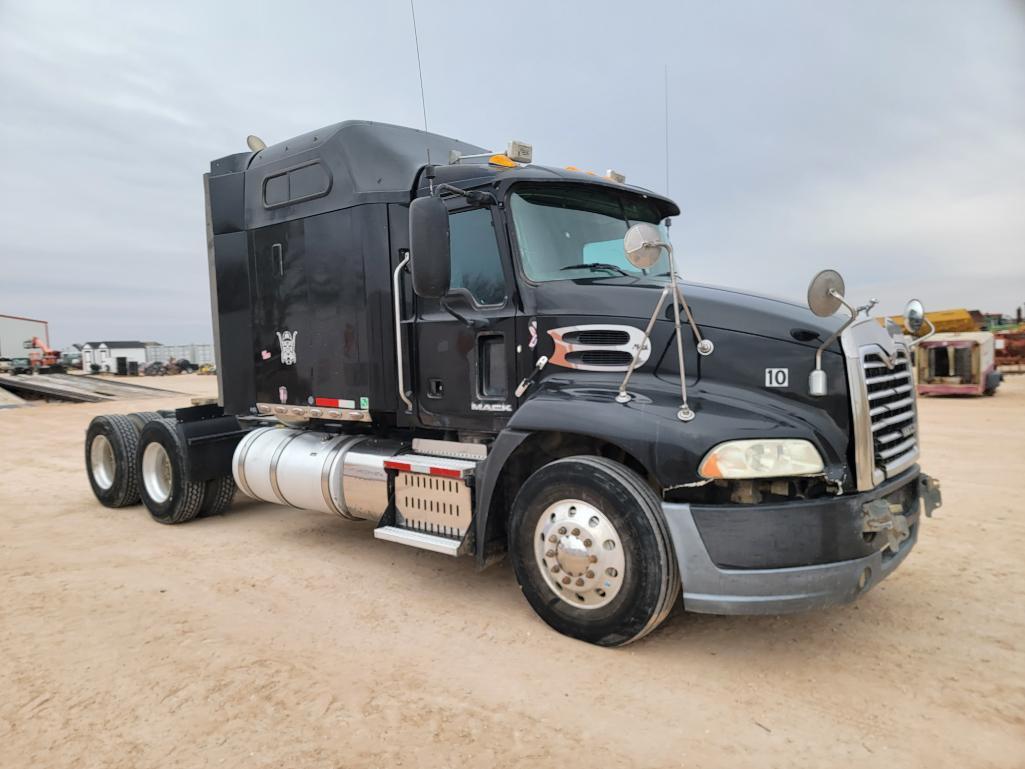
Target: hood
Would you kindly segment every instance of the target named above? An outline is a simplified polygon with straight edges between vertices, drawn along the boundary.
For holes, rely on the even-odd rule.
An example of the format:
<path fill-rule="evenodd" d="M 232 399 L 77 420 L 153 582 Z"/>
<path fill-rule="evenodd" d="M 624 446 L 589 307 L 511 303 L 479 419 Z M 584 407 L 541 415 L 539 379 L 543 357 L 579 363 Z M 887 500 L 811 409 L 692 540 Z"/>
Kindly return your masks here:
<path fill-rule="evenodd" d="M 762 336 L 816 348 L 843 324 L 845 318 L 841 315 L 823 318 L 816 316 L 806 307 L 793 302 L 725 288 L 681 281 L 682 290 L 699 327 L 715 328 Z M 597 279 L 587 278 L 546 283 L 534 287 L 535 313 L 542 315 L 598 316 L 647 320 L 651 315 L 664 283 L 627 278 Z M 661 316 L 662 320 L 672 320 L 671 303 L 667 302 Z"/>

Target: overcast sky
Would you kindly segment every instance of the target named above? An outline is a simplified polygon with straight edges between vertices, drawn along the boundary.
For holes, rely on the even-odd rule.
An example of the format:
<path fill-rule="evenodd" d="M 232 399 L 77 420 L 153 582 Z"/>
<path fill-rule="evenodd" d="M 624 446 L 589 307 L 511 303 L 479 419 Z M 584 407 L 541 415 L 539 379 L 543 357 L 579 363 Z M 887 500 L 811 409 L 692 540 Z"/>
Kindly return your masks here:
<path fill-rule="evenodd" d="M 963 307 L 1010 312 L 1025 300 L 1025 4 L 1020 0 L 893 2 L 537 2 L 495 3 L 417 0 L 429 129 L 497 149 L 512 137 L 531 142 L 537 163 L 624 172 L 630 182 L 665 191 L 663 67 L 669 65 L 669 191 L 684 211 L 671 230 L 683 272 L 690 279 L 802 298 L 811 274 L 825 266 L 843 271 L 851 299 L 879 298 L 885 311 L 897 312 L 912 294 L 932 308 Z M 173 343 L 211 340 L 201 177 L 211 159 L 245 149 L 244 136 L 255 132 L 270 144 L 344 119 L 357 118 L 421 126 L 422 115 L 408 0 L 345 2 L 0 2 L 0 232 L 0 312 L 48 319 L 53 342 L 137 338 Z"/>

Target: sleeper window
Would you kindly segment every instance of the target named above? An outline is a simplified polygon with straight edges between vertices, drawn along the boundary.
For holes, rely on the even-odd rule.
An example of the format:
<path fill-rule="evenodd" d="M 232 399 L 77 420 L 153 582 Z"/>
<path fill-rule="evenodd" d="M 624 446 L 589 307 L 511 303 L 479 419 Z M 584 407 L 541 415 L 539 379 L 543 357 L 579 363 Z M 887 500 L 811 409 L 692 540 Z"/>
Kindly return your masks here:
<path fill-rule="evenodd" d="M 476 303 L 480 305 L 502 304 L 506 296 L 505 281 L 491 213 L 488 209 L 472 209 L 453 214 L 449 217 L 451 252 L 451 288 L 464 288 L 473 296 Z"/>

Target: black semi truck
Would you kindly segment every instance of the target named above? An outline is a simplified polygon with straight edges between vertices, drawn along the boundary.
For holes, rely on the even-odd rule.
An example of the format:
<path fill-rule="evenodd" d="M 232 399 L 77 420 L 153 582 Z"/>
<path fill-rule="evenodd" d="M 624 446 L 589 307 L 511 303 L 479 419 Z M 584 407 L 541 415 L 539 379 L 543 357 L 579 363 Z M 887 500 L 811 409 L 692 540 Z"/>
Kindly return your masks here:
<path fill-rule="evenodd" d="M 611 172 L 604 175 L 532 165 L 530 145 L 514 142 L 502 153 L 415 129 L 349 120 L 269 147 L 251 136 L 250 151 L 214 160 L 204 180 L 219 401 L 169 412 L 98 416 L 87 430 L 85 461 L 94 495 L 108 507 L 143 502 L 155 520 L 170 525 L 225 511 L 238 489 L 260 500 L 376 523 L 374 538 L 453 556 L 470 556 L 483 568 L 508 555 L 525 598 L 546 623 L 567 635 L 610 647 L 635 641 L 657 627 L 681 598 L 684 610 L 725 614 L 781 613 L 852 601 L 893 571 L 913 548 L 922 518 L 941 502 L 937 483 L 920 471 L 915 393 L 909 360 L 915 339 L 846 302 L 841 276 L 828 270 L 813 279 L 806 306 L 685 282 L 677 276 L 667 229 L 678 205 Z M 922 306 L 912 301 L 905 319 L 914 333 L 921 324 Z"/>

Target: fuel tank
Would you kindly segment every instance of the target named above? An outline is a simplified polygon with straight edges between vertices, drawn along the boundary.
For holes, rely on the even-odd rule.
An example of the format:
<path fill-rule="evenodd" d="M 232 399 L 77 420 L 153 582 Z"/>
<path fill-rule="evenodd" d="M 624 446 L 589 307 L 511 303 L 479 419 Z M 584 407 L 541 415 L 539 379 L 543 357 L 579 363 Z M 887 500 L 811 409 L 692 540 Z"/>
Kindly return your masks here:
<path fill-rule="evenodd" d="M 384 461 L 407 448 L 402 442 L 364 436 L 342 435 L 274 426 L 254 429 L 238 445 L 233 456 L 232 470 L 235 481 L 244 493 L 259 500 L 338 515 L 353 520 L 362 519 L 379 520 L 388 507 L 388 484 Z"/>

